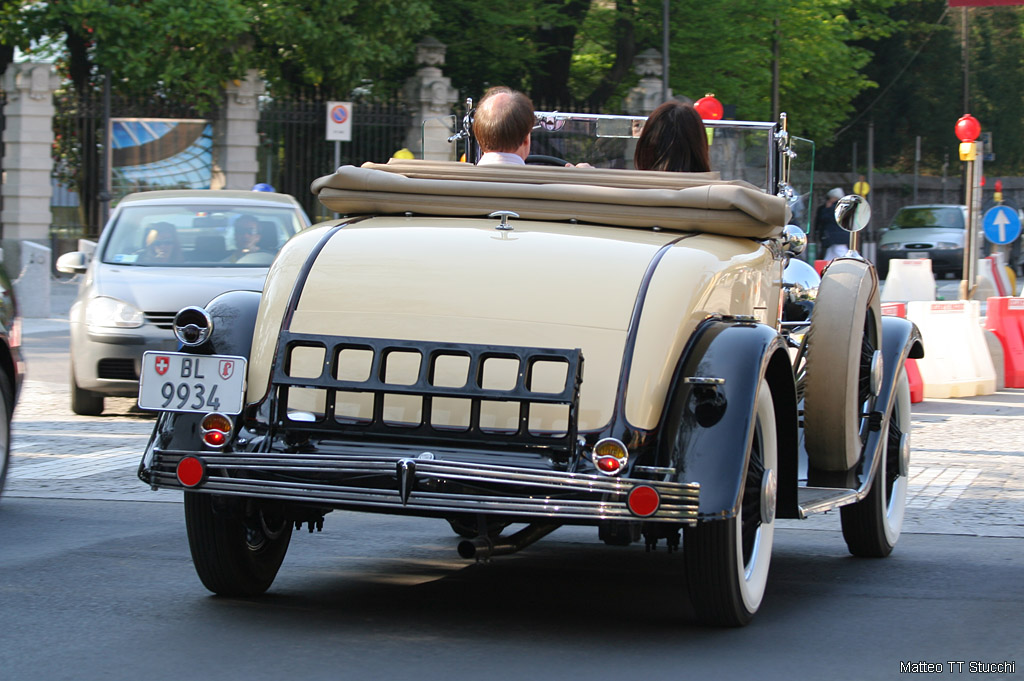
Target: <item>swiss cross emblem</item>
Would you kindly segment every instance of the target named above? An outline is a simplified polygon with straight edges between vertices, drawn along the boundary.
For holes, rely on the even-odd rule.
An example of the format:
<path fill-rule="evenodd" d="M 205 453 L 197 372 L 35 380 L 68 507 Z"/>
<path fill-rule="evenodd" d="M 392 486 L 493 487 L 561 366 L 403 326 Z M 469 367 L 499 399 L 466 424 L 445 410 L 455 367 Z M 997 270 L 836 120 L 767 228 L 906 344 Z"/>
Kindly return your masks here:
<path fill-rule="evenodd" d="M 234 360 L 221 360 L 219 364 L 219 374 L 221 378 L 227 380 L 232 376 L 234 368 Z"/>
<path fill-rule="evenodd" d="M 155 360 L 155 368 L 158 375 L 164 375 L 167 371 L 169 367 L 169 360 L 167 356 L 157 356 Z"/>

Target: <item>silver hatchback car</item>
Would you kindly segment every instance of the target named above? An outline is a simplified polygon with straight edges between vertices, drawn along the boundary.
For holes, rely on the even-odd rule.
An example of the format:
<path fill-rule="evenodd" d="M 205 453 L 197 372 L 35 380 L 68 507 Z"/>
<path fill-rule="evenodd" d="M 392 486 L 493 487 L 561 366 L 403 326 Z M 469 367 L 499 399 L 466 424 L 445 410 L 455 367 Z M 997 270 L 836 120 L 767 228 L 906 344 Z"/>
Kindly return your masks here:
<path fill-rule="evenodd" d="M 894 216 L 891 223 L 882 233 L 878 246 L 877 267 L 880 278 L 887 277 L 890 260 L 925 258 L 932 259 L 932 272 L 939 276 L 950 275 L 957 279 L 961 276 L 967 223 L 967 206 L 954 204 L 927 204 L 901 207 Z"/>
<path fill-rule="evenodd" d="M 178 346 L 170 326 L 176 311 L 191 305 L 204 305 L 219 294 L 232 290 L 261 290 L 269 267 L 283 243 L 311 222 L 293 196 L 266 192 L 211 190 L 149 191 L 128 195 L 118 203 L 100 237 L 94 256 L 81 251 L 63 254 L 56 263 L 60 272 L 85 274 L 70 314 L 71 376 L 71 410 L 80 415 L 97 415 L 103 411 L 104 396 L 137 396 L 142 355 L 147 350 L 174 350 Z"/>

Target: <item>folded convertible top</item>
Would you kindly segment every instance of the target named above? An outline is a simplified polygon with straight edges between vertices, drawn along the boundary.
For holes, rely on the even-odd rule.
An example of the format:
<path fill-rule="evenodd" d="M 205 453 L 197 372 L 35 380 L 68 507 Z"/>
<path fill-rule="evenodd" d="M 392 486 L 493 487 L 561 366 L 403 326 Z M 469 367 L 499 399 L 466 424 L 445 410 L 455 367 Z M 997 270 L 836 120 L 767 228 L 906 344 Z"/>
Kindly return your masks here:
<path fill-rule="evenodd" d="M 514 210 L 522 219 L 570 221 L 616 226 L 693 231 L 763 239 L 779 235 L 789 218 L 789 210 L 783 198 L 769 195 L 746 182 L 718 180 L 717 173 L 679 173 L 607 169 L 501 165 L 481 166 L 460 163 L 392 159 L 388 164 L 365 164 L 361 167 L 346 166 L 313 182 L 311 188 L 327 209 L 345 215 L 413 213 L 417 214 L 468 217 L 483 216 L 498 210 Z"/>

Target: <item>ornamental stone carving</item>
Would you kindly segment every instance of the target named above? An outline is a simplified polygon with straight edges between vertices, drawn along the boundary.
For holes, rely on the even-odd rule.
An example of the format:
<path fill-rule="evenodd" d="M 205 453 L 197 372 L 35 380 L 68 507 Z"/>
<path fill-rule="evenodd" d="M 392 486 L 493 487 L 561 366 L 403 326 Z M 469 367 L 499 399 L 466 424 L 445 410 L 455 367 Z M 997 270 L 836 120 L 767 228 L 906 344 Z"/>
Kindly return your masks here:
<path fill-rule="evenodd" d="M 8 101 L 12 102 L 26 95 L 31 99 L 38 101 L 49 100 L 54 92 L 60 85 L 60 80 L 52 64 L 27 62 L 11 64 L 4 73 L 3 86 L 7 94 Z"/>

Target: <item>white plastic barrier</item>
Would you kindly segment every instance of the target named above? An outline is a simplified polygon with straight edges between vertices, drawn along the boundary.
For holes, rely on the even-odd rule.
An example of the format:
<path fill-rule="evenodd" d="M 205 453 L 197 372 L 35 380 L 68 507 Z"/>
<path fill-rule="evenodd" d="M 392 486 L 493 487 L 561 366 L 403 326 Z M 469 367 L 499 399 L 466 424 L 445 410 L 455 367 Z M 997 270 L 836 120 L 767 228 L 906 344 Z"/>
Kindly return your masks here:
<path fill-rule="evenodd" d="M 977 271 L 977 290 L 973 298 L 983 301 L 990 297 L 1001 297 L 1012 296 L 1014 293 L 1011 286 L 1005 264 L 1005 256 L 1001 253 L 997 253 L 978 260 Z"/>
<path fill-rule="evenodd" d="M 895 259 L 889 261 L 889 267 L 888 274 L 881 292 L 881 302 L 931 301 L 935 300 L 936 285 L 930 259 Z"/>
<path fill-rule="evenodd" d="M 924 341 L 925 357 L 917 361 L 923 380 L 925 398 L 946 398 L 993 394 L 996 389 L 996 372 L 980 320 L 980 301 L 961 301 L 943 302 L 908 302 L 907 317 L 919 327 Z"/>

